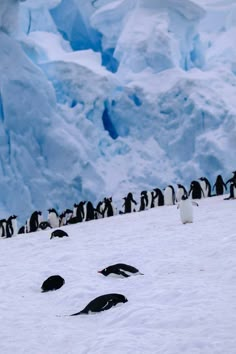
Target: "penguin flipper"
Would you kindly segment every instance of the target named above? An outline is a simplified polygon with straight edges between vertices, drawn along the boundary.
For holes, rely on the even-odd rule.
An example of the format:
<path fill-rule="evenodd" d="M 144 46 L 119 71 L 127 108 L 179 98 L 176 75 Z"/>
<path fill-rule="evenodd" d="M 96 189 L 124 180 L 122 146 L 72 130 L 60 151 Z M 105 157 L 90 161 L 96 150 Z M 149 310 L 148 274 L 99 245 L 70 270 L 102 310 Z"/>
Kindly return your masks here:
<path fill-rule="evenodd" d="M 129 275 L 125 273 L 125 272 L 120 270 L 118 274 L 122 275 L 124 277 L 129 277 Z"/>
<path fill-rule="evenodd" d="M 114 306 L 113 300 L 111 299 L 110 299 L 101 310 L 104 311 L 109 309 Z"/>

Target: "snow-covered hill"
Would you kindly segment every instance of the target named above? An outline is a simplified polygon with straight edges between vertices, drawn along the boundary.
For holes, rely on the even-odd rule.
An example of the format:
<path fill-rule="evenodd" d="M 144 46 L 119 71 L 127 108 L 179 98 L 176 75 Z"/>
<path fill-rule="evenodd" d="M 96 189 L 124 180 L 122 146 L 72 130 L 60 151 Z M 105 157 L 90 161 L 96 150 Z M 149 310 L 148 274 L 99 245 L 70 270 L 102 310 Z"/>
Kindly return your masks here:
<path fill-rule="evenodd" d="M 0 210 L 8 215 L 14 213 L 25 219 L 33 210 L 54 207 L 61 210 L 81 199 L 96 201 L 110 195 L 120 200 L 130 189 L 134 192 L 157 187 L 163 188 L 170 183 L 187 183 L 204 175 L 213 182 L 217 174 L 229 175 L 235 168 L 234 163 L 236 129 L 235 125 L 236 107 L 236 63 L 235 59 L 236 1 L 202 0 L 98 0 L 94 1 L 74 0 L 9 0 L 0 0 L 0 187 L 1 193 Z"/>
<path fill-rule="evenodd" d="M 222 197 L 213 197 L 199 201 L 199 208 L 194 208 L 195 219 L 193 224 L 181 224 L 176 206 L 159 207 L 148 211 L 93 221 L 63 228 L 69 234 L 69 238 L 50 240 L 50 231 L 38 232 L 0 240 L 1 277 L 0 282 L 1 295 L 0 308 L 1 327 L 0 336 L 0 352 L 6 354 L 101 354 L 147 354 L 213 354 L 235 354 L 236 304 L 235 295 L 236 253 L 235 220 L 236 204 L 235 200 L 224 201 Z M 100 295 L 113 292 L 124 294 L 128 299 L 127 303 L 98 314 L 85 316 L 63 317 L 81 310 L 91 300 Z M 116 262 L 124 262 L 138 267 L 145 275 L 123 279 L 107 278 L 96 272 L 101 269 Z M 57 291 L 46 293 L 39 292 L 42 283 L 48 276 L 60 274 L 65 280 L 65 285 Z"/>

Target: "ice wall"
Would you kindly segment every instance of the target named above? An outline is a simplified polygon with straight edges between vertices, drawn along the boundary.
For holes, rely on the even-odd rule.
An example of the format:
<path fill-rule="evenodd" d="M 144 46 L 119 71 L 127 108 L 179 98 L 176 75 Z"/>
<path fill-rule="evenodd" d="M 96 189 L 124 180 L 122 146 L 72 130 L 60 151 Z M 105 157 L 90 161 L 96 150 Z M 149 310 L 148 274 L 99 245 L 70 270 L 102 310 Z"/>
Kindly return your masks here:
<path fill-rule="evenodd" d="M 190 181 L 204 175 L 213 181 L 220 172 L 228 178 L 235 169 L 234 158 L 236 130 L 235 123 L 236 67 L 234 43 L 236 24 L 236 6 L 233 1 L 147 0 L 72 0 L 8 1 L 0 0 L 0 176 L 1 196 L 0 209 L 6 212 L 19 214 L 22 221 L 35 209 L 45 210 L 49 207 L 64 209 L 83 199 L 95 201 L 111 194 L 118 202 L 129 191 L 135 192 L 138 198 L 140 190 L 182 182 L 188 187 Z"/>

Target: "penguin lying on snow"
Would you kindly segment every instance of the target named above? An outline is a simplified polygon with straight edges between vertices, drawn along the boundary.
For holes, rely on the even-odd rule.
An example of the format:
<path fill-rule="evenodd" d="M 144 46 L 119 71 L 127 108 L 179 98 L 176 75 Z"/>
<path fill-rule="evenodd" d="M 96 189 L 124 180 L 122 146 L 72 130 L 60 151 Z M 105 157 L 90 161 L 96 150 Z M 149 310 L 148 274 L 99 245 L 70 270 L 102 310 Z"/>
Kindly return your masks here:
<path fill-rule="evenodd" d="M 60 289 L 58 288 L 60 288 L 64 285 L 65 281 L 62 277 L 58 275 L 53 275 L 55 276 L 51 276 L 44 281 L 41 287 L 43 293 L 44 292 Z"/>
<path fill-rule="evenodd" d="M 38 230 L 44 230 L 51 229 L 52 228 L 50 224 L 48 224 L 50 223 L 46 221 L 42 221 L 39 225 Z"/>
<path fill-rule="evenodd" d="M 58 229 L 54 231 L 51 233 L 51 235 L 50 239 L 55 238 L 53 237 L 58 237 L 60 238 L 65 237 L 69 237 L 67 233 L 63 230 Z"/>
<path fill-rule="evenodd" d="M 95 313 L 107 310 L 114 306 L 115 306 L 119 303 L 124 303 L 128 301 L 126 297 L 125 296 L 121 294 L 111 293 L 112 294 L 108 294 L 100 296 L 91 301 L 83 310 L 77 313 L 75 313 L 69 316 L 74 316 L 78 315 L 85 314 Z"/>
<path fill-rule="evenodd" d="M 110 276 L 108 275 L 114 276 L 118 276 L 124 278 L 124 277 L 128 277 L 132 275 L 145 275 L 142 273 L 140 273 L 138 269 L 132 266 L 125 264 L 120 263 L 113 265 L 109 266 L 98 272 L 99 273 L 103 274 L 105 276 Z"/>

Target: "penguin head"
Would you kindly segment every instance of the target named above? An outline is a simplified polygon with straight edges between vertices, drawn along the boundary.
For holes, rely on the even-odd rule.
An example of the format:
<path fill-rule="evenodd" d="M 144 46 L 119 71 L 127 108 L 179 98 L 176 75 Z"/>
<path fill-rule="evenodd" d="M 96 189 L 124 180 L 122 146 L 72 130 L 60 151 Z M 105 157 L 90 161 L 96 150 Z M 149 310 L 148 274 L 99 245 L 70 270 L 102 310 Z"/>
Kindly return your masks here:
<path fill-rule="evenodd" d="M 105 276 L 106 276 L 110 273 L 109 272 L 107 268 L 105 268 L 102 270 L 97 272 L 103 274 Z"/>
<path fill-rule="evenodd" d="M 188 198 L 187 194 L 184 194 L 181 199 L 183 200 L 187 200 Z"/>
<path fill-rule="evenodd" d="M 18 217 L 16 215 L 12 215 L 8 218 L 10 219 L 13 220 L 11 219 L 16 219 Z"/>

